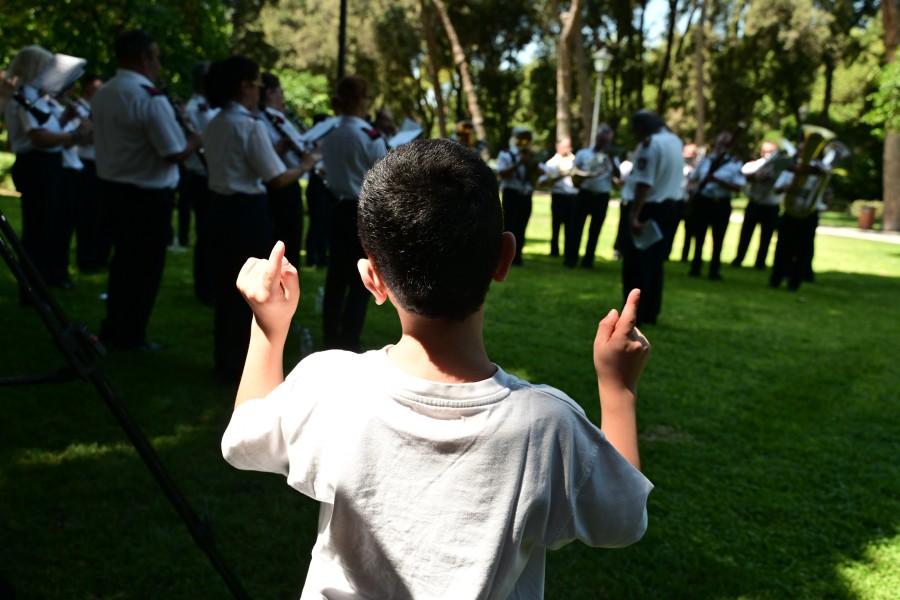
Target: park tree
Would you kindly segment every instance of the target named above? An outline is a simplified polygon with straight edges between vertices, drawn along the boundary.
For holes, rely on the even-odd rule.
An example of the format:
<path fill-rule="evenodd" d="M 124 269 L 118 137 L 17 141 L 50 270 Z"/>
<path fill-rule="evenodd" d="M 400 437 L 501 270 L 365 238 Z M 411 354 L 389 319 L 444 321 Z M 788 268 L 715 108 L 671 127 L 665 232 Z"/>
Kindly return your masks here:
<path fill-rule="evenodd" d="M 881 3 L 884 28 L 884 42 L 887 65 L 884 71 L 877 100 L 883 112 L 885 133 L 883 159 L 883 194 L 884 206 L 883 225 L 886 230 L 900 231 L 900 186 L 896 185 L 900 178 L 900 107 L 900 62 L 897 58 L 897 51 L 900 44 L 900 0 L 885 0 Z"/>

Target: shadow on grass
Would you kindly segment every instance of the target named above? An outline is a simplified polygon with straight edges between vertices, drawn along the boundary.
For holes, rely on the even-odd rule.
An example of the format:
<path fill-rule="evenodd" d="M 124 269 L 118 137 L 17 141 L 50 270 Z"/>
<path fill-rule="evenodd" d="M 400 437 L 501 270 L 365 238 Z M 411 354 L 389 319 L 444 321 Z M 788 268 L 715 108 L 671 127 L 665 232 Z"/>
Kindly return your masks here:
<path fill-rule="evenodd" d="M 639 416 L 645 470 L 657 487 L 650 499 L 650 529 L 643 542 L 623 550 L 594 550 L 575 543 L 549 555 L 547 598 L 858 598 L 841 567 L 866 560 L 871 543 L 897 537 L 900 490 L 896 461 L 898 373 L 890 341 L 900 338 L 895 306 L 900 286 L 895 278 L 827 272 L 795 294 L 766 288 L 766 274 L 747 269 L 726 270 L 723 284 L 687 278 L 685 264 L 669 263 L 661 324 L 646 331 L 655 350 L 642 382 Z M 4 417 L 0 431 L 0 563 L 25 598 L 222 598 L 226 592 L 90 385 L 75 384 L 3 390 Z M 317 526 L 317 506 L 289 489 L 280 477 L 234 471 L 221 460 L 218 442 L 229 416 L 234 391 L 211 380 L 211 311 L 192 302 L 182 257 L 169 258 L 171 268 L 151 325 L 170 346 L 164 353 L 112 353 L 103 367 L 196 510 L 213 515 L 220 548 L 254 597 L 293 598 L 301 588 Z M 563 389 L 599 419 L 590 349 L 599 319 L 622 301 L 619 263 L 598 260 L 593 270 L 563 270 L 558 259 L 526 254 L 526 264 L 489 293 L 485 339 L 492 358 L 509 372 Z M 0 348 L 0 362 L 9 373 L 33 372 L 62 362 L 33 313 L 19 308 L 13 283 L 0 277 L 0 324 L 10 342 Z M 97 325 L 103 313 L 102 278 L 79 280 L 79 290 L 62 298 L 70 317 Z M 371 306 L 363 343 L 373 348 L 394 342 L 398 333 L 395 311 Z M 311 293 L 301 299 L 300 321 L 316 323 Z M 313 291 L 324 274 L 303 272 L 300 279 Z"/>

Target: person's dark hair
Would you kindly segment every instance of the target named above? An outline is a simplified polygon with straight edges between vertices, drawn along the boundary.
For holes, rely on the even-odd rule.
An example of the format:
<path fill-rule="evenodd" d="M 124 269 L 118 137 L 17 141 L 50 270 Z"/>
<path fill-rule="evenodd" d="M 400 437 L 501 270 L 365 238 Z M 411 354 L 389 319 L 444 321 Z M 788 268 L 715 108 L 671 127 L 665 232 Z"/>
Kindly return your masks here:
<path fill-rule="evenodd" d="M 210 63 L 205 61 L 200 61 L 195 64 L 191 71 L 192 85 L 192 90 L 196 93 L 205 95 L 206 76 L 210 67 Z"/>
<path fill-rule="evenodd" d="M 262 92 L 260 97 L 259 106 L 260 110 L 266 108 L 266 103 L 265 99 L 268 92 L 277 88 L 281 87 L 279 78 L 273 74 L 268 72 L 262 72 L 261 78 L 263 85 Z"/>
<path fill-rule="evenodd" d="M 329 114 L 325 113 L 317 113 L 313 115 L 312 120 L 313 124 L 317 124 L 328 119 L 332 117 Z"/>
<path fill-rule="evenodd" d="M 358 208 L 359 236 L 364 250 L 400 305 L 410 312 L 430 319 L 461 320 L 476 312 L 483 303 L 500 257 L 503 227 L 503 220 L 496 175 L 476 153 L 447 139 L 424 139 L 403 145 L 391 151 L 368 171 L 362 184 Z"/>
<path fill-rule="evenodd" d="M 233 56 L 223 60 L 216 61 L 211 64 L 206 77 L 206 95 L 211 107 L 220 108 L 237 99 L 242 82 L 255 81 L 259 75 L 259 67 L 254 61 L 243 56 Z"/>
<path fill-rule="evenodd" d="M 632 115 L 631 122 L 631 129 L 638 139 L 642 139 L 655 133 L 662 129 L 667 127 L 665 121 L 658 115 L 654 112 L 646 110 L 639 110 Z"/>
<path fill-rule="evenodd" d="M 141 29 L 134 29 L 122 33 L 115 39 L 115 53 L 118 64 L 132 64 L 138 61 L 142 54 L 149 53 L 155 41 L 149 33 Z"/>
<path fill-rule="evenodd" d="M 348 113 L 354 110 L 361 99 L 368 95 L 368 82 L 364 79 L 360 77 L 351 75 L 343 77 L 338 83 L 336 94 L 332 98 L 332 105 L 336 111 L 343 114 Z"/>

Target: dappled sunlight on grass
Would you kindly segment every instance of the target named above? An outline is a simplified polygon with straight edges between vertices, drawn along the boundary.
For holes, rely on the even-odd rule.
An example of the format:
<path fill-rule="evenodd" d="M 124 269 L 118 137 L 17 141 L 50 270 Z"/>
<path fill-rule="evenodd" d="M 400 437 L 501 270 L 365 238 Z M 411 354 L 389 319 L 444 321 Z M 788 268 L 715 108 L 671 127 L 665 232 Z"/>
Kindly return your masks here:
<path fill-rule="evenodd" d="M 838 574 L 857 597 L 869 600 L 891 600 L 897 597 L 897 593 L 900 588 L 900 536 L 896 536 L 892 539 L 886 539 L 874 540 L 868 544 L 861 558 L 857 560 L 852 560 L 838 566 Z"/>

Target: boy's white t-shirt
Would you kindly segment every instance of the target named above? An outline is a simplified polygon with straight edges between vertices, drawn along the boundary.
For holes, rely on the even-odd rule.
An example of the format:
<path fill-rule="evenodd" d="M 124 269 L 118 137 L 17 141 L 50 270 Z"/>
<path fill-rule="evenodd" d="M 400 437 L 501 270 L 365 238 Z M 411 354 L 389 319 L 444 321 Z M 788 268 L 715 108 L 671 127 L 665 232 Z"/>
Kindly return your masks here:
<path fill-rule="evenodd" d="M 387 358 L 388 348 L 359 355 L 341 351 L 318 352 L 303 360 L 277 389 L 264 399 L 245 402 L 236 409 L 222 440 L 223 456 L 236 468 L 282 473 L 292 487 L 321 502 L 318 536 L 302 598 L 539 598 L 543 597 L 545 552 L 579 538 L 590 546 L 623 547 L 640 539 L 647 527 L 646 499 L 653 485 L 615 450 L 574 401 L 555 388 L 534 385 L 498 370 L 491 379 L 469 384 L 446 384 L 414 378 L 396 369 Z"/>

